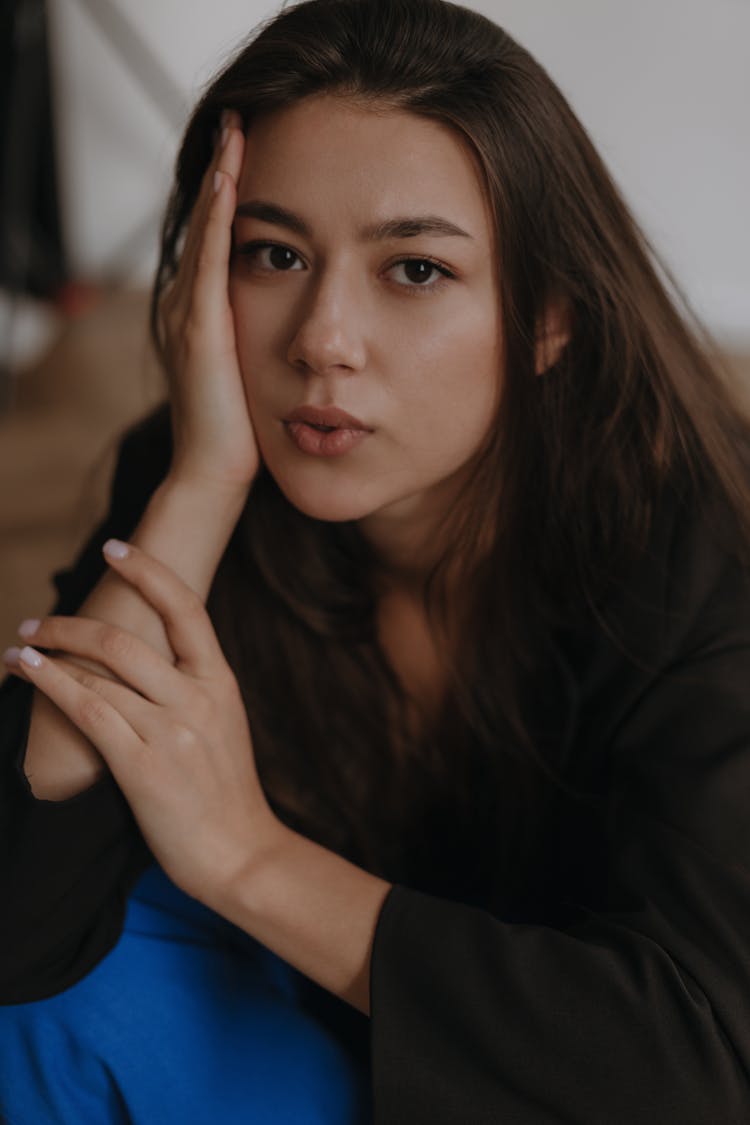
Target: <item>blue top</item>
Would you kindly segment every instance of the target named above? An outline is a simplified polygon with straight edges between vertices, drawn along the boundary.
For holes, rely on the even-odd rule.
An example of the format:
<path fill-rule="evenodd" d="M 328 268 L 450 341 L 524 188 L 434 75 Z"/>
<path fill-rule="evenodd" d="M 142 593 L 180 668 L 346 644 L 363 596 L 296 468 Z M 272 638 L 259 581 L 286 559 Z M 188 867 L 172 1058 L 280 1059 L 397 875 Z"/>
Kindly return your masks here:
<path fill-rule="evenodd" d="M 368 1076 L 322 1025 L 300 1006 L 300 975 L 271 952 L 173 885 L 158 866 L 151 866 L 141 876 L 128 899 L 124 928 L 118 943 L 86 977 L 56 996 L 31 1003 L 0 1007 L 0 1119 L 10 1125 L 125 1125 L 205 1125 L 210 1122 L 268 1125 L 354 1125 L 368 1121 Z"/>

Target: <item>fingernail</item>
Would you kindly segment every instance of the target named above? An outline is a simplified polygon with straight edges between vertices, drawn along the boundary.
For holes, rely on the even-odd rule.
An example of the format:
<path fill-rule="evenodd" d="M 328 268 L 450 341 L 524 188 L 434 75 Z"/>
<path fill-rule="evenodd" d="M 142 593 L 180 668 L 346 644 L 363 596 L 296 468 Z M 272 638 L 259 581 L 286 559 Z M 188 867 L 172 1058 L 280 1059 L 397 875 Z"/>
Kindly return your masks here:
<path fill-rule="evenodd" d="M 116 539 L 108 539 L 105 543 L 102 549 L 105 556 L 111 559 L 120 560 L 126 558 L 129 553 L 129 548 L 127 544 Z"/>
<path fill-rule="evenodd" d="M 37 619 L 26 619 L 19 624 L 17 631 L 20 636 L 27 638 L 32 637 L 37 631 L 41 622 Z"/>
<path fill-rule="evenodd" d="M 218 171 L 214 173 L 213 186 L 214 193 L 218 193 L 221 186 L 222 180 L 222 174 Z"/>
<path fill-rule="evenodd" d="M 7 663 L 17 665 L 20 655 L 21 649 L 15 646 L 8 647 L 3 654 L 3 660 Z"/>
<path fill-rule="evenodd" d="M 229 128 L 225 127 L 221 133 L 221 137 L 220 141 L 222 150 L 225 146 L 229 135 Z"/>
<path fill-rule="evenodd" d="M 22 662 L 34 668 L 39 668 L 42 664 L 42 656 L 33 648 L 29 646 L 24 646 L 20 651 L 19 658 Z"/>

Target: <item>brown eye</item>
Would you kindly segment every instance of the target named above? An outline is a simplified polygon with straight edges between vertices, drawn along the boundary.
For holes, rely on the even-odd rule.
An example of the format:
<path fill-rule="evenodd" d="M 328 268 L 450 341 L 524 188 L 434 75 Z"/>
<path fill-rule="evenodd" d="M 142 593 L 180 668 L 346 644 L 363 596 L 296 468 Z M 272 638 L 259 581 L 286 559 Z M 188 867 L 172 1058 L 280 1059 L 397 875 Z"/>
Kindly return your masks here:
<path fill-rule="evenodd" d="M 238 245 L 236 253 L 249 262 L 256 268 L 270 272 L 288 272 L 292 270 L 304 269 L 304 265 L 298 254 L 289 248 L 281 244 L 262 242 L 257 241 Z"/>
<path fill-rule="evenodd" d="M 413 283 L 421 283 L 429 281 L 436 268 L 432 262 L 414 259 L 403 262 L 404 273 L 408 280 Z"/>
<path fill-rule="evenodd" d="M 293 268 L 295 261 L 298 260 L 296 254 L 288 248 L 280 245 L 268 246 L 268 259 L 269 263 L 274 269 L 283 270 L 288 270 Z"/>
<path fill-rule="evenodd" d="M 408 258 L 396 263 L 389 270 L 395 281 L 405 289 L 431 291 L 439 288 L 447 281 L 455 278 L 454 274 L 444 266 L 430 259 Z"/>

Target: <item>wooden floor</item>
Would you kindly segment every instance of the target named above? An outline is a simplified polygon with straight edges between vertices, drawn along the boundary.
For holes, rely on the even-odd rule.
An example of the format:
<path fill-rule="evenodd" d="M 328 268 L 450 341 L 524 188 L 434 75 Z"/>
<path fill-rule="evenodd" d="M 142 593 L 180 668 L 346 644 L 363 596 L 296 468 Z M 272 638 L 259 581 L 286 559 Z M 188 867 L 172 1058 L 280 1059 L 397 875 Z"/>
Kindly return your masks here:
<path fill-rule="evenodd" d="M 71 560 L 104 510 L 118 437 L 127 426 L 165 396 L 162 378 L 146 341 L 147 294 L 133 291 L 106 294 L 84 315 L 68 323 L 41 363 L 16 377 L 12 404 L 0 416 L 0 646 L 18 643 L 15 629 L 21 619 L 47 613 L 53 594 L 49 575 Z M 750 357 L 728 356 L 731 369 L 750 391 Z"/>
<path fill-rule="evenodd" d="M 31 370 L 22 371 L 14 379 L 11 402 L 0 415 L 0 651 L 17 641 L 15 628 L 22 619 L 47 613 L 54 593 L 50 580 L 52 572 L 70 562 L 105 509 L 118 437 L 126 426 L 150 409 L 164 394 L 162 378 L 146 341 L 147 295 L 139 290 L 104 294 L 86 314 L 66 323 L 46 356 Z"/>

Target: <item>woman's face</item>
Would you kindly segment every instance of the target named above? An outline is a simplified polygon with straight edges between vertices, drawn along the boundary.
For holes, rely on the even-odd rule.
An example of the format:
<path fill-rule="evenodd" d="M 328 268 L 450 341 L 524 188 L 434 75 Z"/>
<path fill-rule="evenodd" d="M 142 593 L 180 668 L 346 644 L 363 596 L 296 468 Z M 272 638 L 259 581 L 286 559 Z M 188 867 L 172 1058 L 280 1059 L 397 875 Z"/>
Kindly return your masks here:
<path fill-rule="evenodd" d="M 288 500 L 307 515 L 324 520 L 360 520 L 364 526 L 416 520 L 446 511 L 465 468 L 488 430 L 499 390 L 501 370 L 501 316 L 490 215 L 471 151 L 445 126 L 404 112 L 368 109 L 339 98 L 319 95 L 252 124 L 239 186 L 230 287 L 239 356 L 251 415 L 263 460 Z M 334 405 L 359 419 L 371 432 L 345 453 L 324 457 L 299 449 L 285 420 L 296 407 Z"/>

